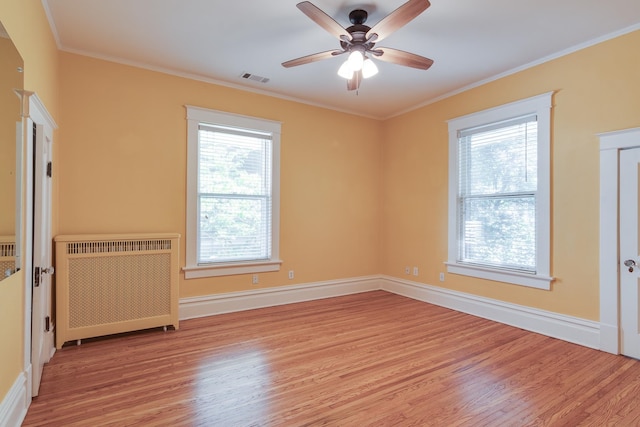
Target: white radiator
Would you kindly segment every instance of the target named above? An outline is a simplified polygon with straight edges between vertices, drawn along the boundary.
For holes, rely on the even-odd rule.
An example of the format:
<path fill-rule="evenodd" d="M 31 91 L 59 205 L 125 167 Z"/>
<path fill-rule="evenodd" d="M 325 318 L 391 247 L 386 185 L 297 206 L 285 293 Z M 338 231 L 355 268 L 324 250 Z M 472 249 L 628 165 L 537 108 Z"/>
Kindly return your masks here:
<path fill-rule="evenodd" d="M 173 325 L 178 330 L 179 266 L 179 234 L 137 234 L 133 235 L 75 235 L 59 236 L 55 237 L 56 251 L 56 348 L 60 348 L 68 341 L 156 327 Z"/>
<path fill-rule="evenodd" d="M 0 281 L 11 274 L 15 271 L 15 267 L 16 262 L 15 257 L 15 236 L 0 236 Z"/>

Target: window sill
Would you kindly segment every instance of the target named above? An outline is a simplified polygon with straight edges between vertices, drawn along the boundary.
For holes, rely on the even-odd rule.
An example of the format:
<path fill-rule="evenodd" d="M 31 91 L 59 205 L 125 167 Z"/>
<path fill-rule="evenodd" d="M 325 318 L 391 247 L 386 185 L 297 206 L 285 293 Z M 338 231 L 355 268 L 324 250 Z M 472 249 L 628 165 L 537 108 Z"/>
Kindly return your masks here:
<path fill-rule="evenodd" d="M 257 262 L 235 263 L 186 266 L 182 268 L 185 274 L 185 279 L 212 277 L 244 274 L 248 274 L 279 271 L 282 261 L 280 260 L 269 260 L 271 261 Z"/>
<path fill-rule="evenodd" d="M 551 282 L 555 279 L 552 277 L 523 273 L 513 271 L 494 269 L 471 265 L 452 262 L 444 262 L 447 266 L 447 271 L 450 273 L 490 280 L 518 285 L 546 290 L 551 290 Z"/>

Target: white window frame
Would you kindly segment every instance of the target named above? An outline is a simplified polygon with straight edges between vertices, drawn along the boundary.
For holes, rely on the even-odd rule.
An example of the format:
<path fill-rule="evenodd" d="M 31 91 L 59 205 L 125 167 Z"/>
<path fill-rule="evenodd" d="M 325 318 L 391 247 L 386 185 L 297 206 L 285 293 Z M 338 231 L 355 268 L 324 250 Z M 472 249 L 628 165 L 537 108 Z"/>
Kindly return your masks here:
<path fill-rule="evenodd" d="M 281 122 L 257 118 L 186 105 L 187 113 L 187 163 L 186 250 L 186 265 L 183 269 L 186 279 L 278 271 L 282 263 L 279 257 L 280 167 L 280 146 Z M 199 265 L 197 260 L 198 218 L 198 126 L 202 123 L 249 129 L 270 133 L 272 137 L 272 225 L 271 259 L 267 260 L 245 261 Z"/>
<path fill-rule="evenodd" d="M 543 94 L 464 116 L 447 121 L 449 133 L 449 189 L 448 222 L 448 252 L 447 271 L 451 273 L 542 289 L 549 290 L 554 279 L 550 274 L 551 247 L 550 224 L 551 220 L 550 195 L 551 180 L 550 161 L 551 112 L 553 91 Z M 534 113 L 537 117 L 538 136 L 537 155 L 538 160 L 537 169 L 536 216 L 536 273 L 529 273 L 464 263 L 459 260 L 458 214 L 457 209 L 459 171 L 458 134 L 460 130 L 481 126 L 523 116 Z"/>

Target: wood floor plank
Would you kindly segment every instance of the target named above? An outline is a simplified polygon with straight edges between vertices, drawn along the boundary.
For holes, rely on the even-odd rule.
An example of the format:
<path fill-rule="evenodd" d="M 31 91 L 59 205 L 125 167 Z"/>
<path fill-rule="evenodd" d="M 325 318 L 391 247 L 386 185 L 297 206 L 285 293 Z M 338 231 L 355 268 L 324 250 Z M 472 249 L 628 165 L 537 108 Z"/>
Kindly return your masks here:
<path fill-rule="evenodd" d="M 517 426 L 638 425 L 640 421 L 640 362 L 605 353 L 381 291 L 353 295 L 183 321 L 179 331 L 152 330 L 86 341 L 81 346 L 67 345 L 56 353 L 44 372 L 39 396 L 33 400 L 23 426 L 448 426 Z"/>

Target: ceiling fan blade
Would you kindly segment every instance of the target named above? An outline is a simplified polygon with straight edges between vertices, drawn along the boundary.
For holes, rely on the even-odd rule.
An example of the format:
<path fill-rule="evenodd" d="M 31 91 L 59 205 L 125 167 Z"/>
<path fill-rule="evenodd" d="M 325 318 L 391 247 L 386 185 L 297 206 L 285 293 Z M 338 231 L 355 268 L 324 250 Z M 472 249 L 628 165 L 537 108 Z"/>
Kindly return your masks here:
<path fill-rule="evenodd" d="M 376 48 L 376 51 L 382 51 L 381 55 L 375 55 L 376 58 L 383 61 L 419 69 L 426 70 L 430 68 L 433 64 L 435 62 L 431 59 L 407 52 L 390 48 Z"/>
<path fill-rule="evenodd" d="M 377 34 L 377 43 L 412 20 L 429 7 L 431 3 L 427 0 L 410 0 L 392 12 L 376 24 L 367 32 L 366 37 L 367 41 L 373 34 Z"/>
<path fill-rule="evenodd" d="M 333 57 L 344 52 L 339 50 L 331 50 L 312 54 L 291 60 L 281 63 L 286 68 L 302 65 Z"/>
<path fill-rule="evenodd" d="M 355 72 L 354 71 L 352 78 L 347 81 L 347 87 L 348 91 L 352 91 L 358 89 L 362 80 L 362 71 L 360 70 Z"/>
<path fill-rule="evenodd" d="M 351 40 L 351 35 L 340 24 L 316 6 L 308 1 L 304 1 L 297 4 L 297 8 L 300 10 L 311 19 L 320 26 L 335 37 L 341 40 L 341 36 L 345 37 L 349 40 Z"/>

